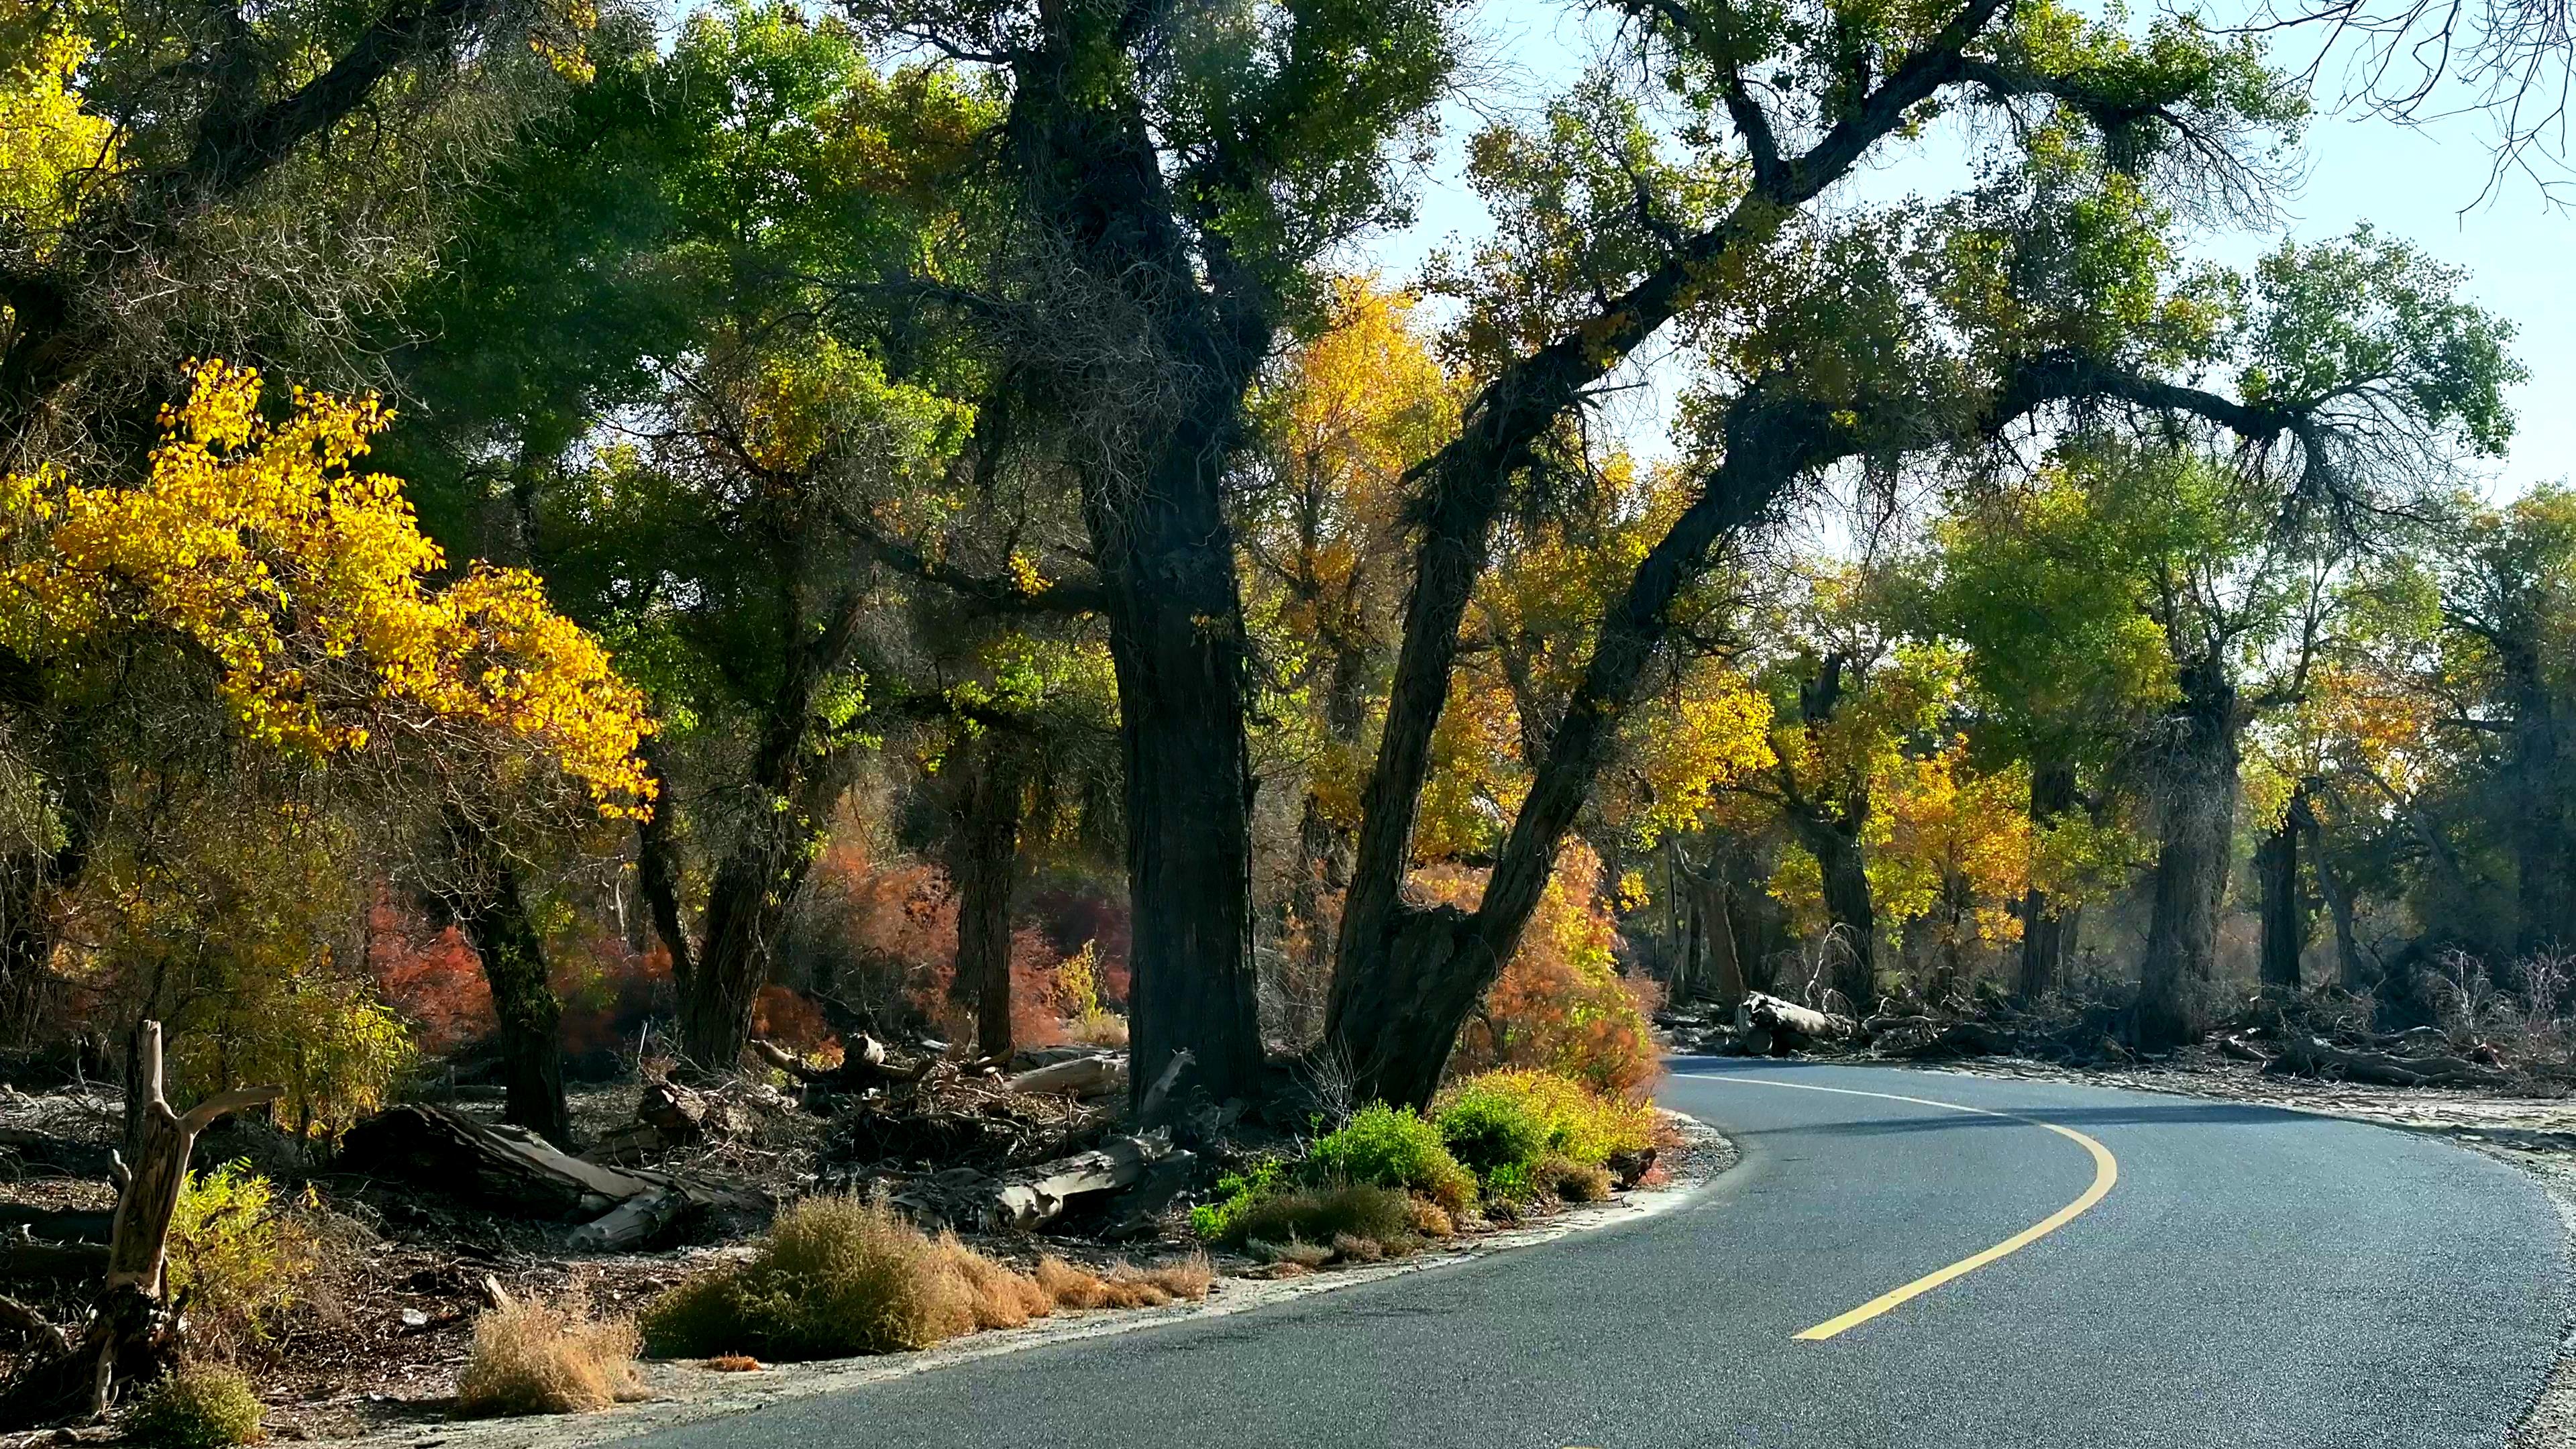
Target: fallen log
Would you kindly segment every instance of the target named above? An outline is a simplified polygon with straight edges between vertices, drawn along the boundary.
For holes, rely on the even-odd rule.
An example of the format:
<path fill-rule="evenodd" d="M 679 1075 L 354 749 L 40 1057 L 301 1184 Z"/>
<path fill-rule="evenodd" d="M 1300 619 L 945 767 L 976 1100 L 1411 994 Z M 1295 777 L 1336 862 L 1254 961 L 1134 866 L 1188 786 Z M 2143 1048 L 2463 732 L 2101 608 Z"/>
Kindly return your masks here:
<path fill-rule="evenodd" d="M 1856 1036 L 1857 1026 L 1851 1017 L 1817 1011 L 1767 994 L 1751 992 L 1737 1010 L 1737 1027 L 1750 1041 L 1757 1030 L 1763 1034 L 1767 1051 L 1773 1053 L 1815 1043 L 1848 1040 Z"/>
<path fill-rule="evenodd" d="M 575 1252 L 611 1252 L 647 1246 L 678 1228 L 692 1205 L 689 1192 L 677 1186 L 667 1186 L 637 1194 L 595 1220 L 572 1230 L 566 1245 Z"/>
<path fill-rule="evenodd" d="M 1006 1084 L 1010 1091 L 1041 1095 L 1100 1096 L 1124 1089 L 1127 1083 L 1127 1062 L 1124 1056 L 1100 1054 L 1060 1062 L 1021 1073 L 1008 1079 Z"/>
<path fill-rule="evenodd" d="M 792 1051 L 764 1039 L 754 1038 L 750 1049 L 761 1060 L 809 1087 L 853 1092 L 871 1086 L 920 1082 L 939 1058 L 929 1054 L 909 1068 L 891 1065 L 884 1043 L 864 1035 L 845 1045 L 842 1064 L 831 1068 L 810 1067 Z"/>
<path fill-rule="evenodd" d="M 1109 1139 L 1097 1148 L 1002 1176 L 975 1207 L 986 1230 L 1028 1230 L 1057 1219 L 1078 1198 L 1121 1190 L 1140 1181 L 1151 1166 L 1171 1153 L 1169 1138 L 1162 1133 Z"/>
<path fill-rule="evenodd" d="M 560 1218 L 592 1217 L 662 1184 L 652 1177 L 575 1158 L 519 1127 L 479 1123 L 419 1104 L 399 1104 L 355 1126 L 345 1138 L 334 1169 L 404 1180 L 525 1216 Z"/>
<path fill-rule="evenodd" d="M 15 1281 L 95 1281 L 105 1273 L 110 1255 L 106 1244 L 83 1242 L 50 1242 L 36 1239 L 22 1230 L 18 1235 L 0 1237 L 0 1279 Z"/>
<path fill-rule="evenodd" d="M 2264 1069 L 2269 1073 L 2325 1077 L 2331 1075 L 2343 1080 L 2394 1086 L 2462 1085 L 2494 1087 L 2508 1083 L 2508 1074 L 2454 1056 L 2402 1057 L 2386 1053 L 2344 1050 L 2305 1032 L 2284 1033 L 2281 1054 Z"/>

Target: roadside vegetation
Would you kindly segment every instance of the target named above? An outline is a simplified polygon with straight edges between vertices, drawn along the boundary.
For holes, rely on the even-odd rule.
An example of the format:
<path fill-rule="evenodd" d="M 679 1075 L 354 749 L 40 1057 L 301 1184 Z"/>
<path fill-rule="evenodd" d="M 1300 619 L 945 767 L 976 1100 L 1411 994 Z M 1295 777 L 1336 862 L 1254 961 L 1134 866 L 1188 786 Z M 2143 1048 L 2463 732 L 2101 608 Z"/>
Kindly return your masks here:
<path fill-rule="evenodd" d="M 2512 443 L 2513 329 L 2431 253 L 2367 227 L 2206 265 L 2212 236 L 2279 221 L 2312 99 L 2253 35 L 2062 1 L 1610 0 L 1597 58 L 1535 107 L 1486 105 L 1471 15 L 1451 0 L 1158 4 L 1113 27 L 1027 0 L 725 0 L 681 12 L 619 0 L 275 0 L 238 10 L 0 0 L 0 1081 L 15 1245 L 0 1260 L 0 1434 L 128 1421 L 175 1444 L 275 1434 L 351 1433 L 377 1415 L 593 1410 L 635 1392 L 638 1353 L 719 1365 L 908 1350 L 1064 1313 L 1196 1301 L 1216 1274 L 1376 1262 L 1660 1179 L 1654 1089 L 1667 1048 L 2130 1060 L 2204 1048 L 2293 1075 L 2564 1091 L 2576 1069 L 2576 491 L 2482 487 Z M 1436 127 L 1472 114 L 1465 179 L 1484 222 L 1402 277 L 1366 260 L 1413 208 Z M 1642 379 L 1675 404 L 1646 423 L 1609 405 Z"/>

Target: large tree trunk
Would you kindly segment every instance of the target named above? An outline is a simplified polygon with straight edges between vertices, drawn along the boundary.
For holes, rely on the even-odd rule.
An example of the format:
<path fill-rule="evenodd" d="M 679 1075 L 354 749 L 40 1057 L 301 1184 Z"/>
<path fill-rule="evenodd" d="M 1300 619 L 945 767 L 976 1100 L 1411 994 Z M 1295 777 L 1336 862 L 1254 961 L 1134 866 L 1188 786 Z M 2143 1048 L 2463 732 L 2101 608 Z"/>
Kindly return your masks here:
<path fill-rule="evenodd" d="M 2572 853 L 2567 808 L 2564 752 L 2554 702 L 2536 649 L 2515 638 L 2502 641 L 2507 688 L 2514 715 L 2505 783 L 2513 812 L 2507 825 L 2517 876 L 2517 951 L 2526 956 L 2576 943 L 2576 851 Z"/>
<path fill-rule="evenodd" d="M 843 784 L 847 749 L 817 746 L 813 727 L 816 696 L 848 662 L 865 603 L 856 588 L 843 588 L 820 618 L 809 621 L 800 608 L 791 610 L 791 650 L 768 710 L 748 787 L 756 803 L 711 882 L 703 916 L 703 939 L 680 979 L 679 1041 L 682 1058 L 699 1072 L 735 1071 L 750 1040 L 757 995 L 765 983 L 776 941 L 803 886 Z"/>
<path fill-rule="evenodd" d="M 1007 1059 L 1012 1052 L 1011 901 L 1016 878 L 1021 812 L 1021 774 L 1005 743 L 989 732 L 970 748 L 962 809 L 950 862 L 957 888 L 958 911 L 953 999 L 974 1004 L 977 1050 L 987 1058 Z"/>
<path fill-rule="evenodd" d="M 1734 912 L 1731 908 L 1731 887 L 1721 880 L 1705 886 L 1696 907 L 1704 924 L 1706 953 L 1703 971 L 1695 978 L 1701 996 L 1717 1015 L 1731 1014 L 1749 992 L 1742 961 Z"/>
<path fill-rule="evenodd" d="M 1800 403 L 1774 413 L 1758 391 L 1740 400 L 1726 422 L 1726 453 L 1703 491 L 1641 561 L 1621 597 L 1604 615 L 1583 679 L 1556 726 L 1476 911 L 1416 907 L 1401 899 L 1412 830 L 1429 767 L 1429 738 L 1445 699 L 1458 619 L 1481 559 L 1485 526 L 1444 540 L 1437 524 L 1427 530 L 1390 712 L 1369 790 L 1355 873 L 1341 935 L 1323 1050 L 1353 1074 L 1356 1097 L 1420 1106 L 1434 1093 L 1458 1030 L 1515 949 L 1551 873 L 1557 848 L 1577 816 L 1636 696 L 1647 665 L 1665 641 L 1673 599 L 1706 571 L 1714 545 L 1766 509 L 1791 479 L 1820 459 L 1827 441 Z M 1436 609 L 1449 637 L 1421 616 Z"/>
<path fill-rule="evenodd" d="M 2301 990 L 2301 958 L 2308 938 L 2310 921 L 2299 878 L 2299 830 L 2294 814 L 2305 804 L 2303 786 L 2286 815 L 2257 845 L 2253 864 L 2261 890 L 2261 932 L 2259 950 L 2259 981 L 2265 993 L 2294 996 Z"/>
<path fill-rule="evenodd" d="M 2186 665 L 2179 674 L 2184 698 L 2166 717 L 2156 785 L 2160 835 L 2136 1029 L 2139 1045 L 2160 1051 L 2196 1036 L 2203 998 L 2214 975 L 2218 919 L 2229 871 L 2238 780 L 2240 715 L 2237 694 L 2220 661 L 2202 660 Z"/>
<path fill-rule="evenodd" d="M 2327 851 L 2321 821 L 2309 800 L 2304 796 L 2293 802 L 2292 821 L 2307 836 L 2309 858 L 2334 931 L 2338 966 L 2338 984 L 2346 991 L 2359 993 L 2371 987 L 2371 975 L 2359 948 L 2355 926 L 2353 901 Z"/>
<path fill-rule="evenodd" d="M 569 1151 L 574 1144 L 563 1082 L 560 1031 L 561 1006 L 551 986 L 542 936 L 530 915 L 519 876 L 503 849 L 478 826 L 461 818 L 450 818 L 450 856 L 458 878 L 443 891 L 443 902 L 476 952 L 493 999 L 505 1090 L 504 1120 L 526 1127 Z"/>
<path fill-rule="evenodd" d="M 1830 929 L 1826 942 L 1826 983 L 1843 997 L 1852 1016 L 1865 1017 L 1875 1012 L 1877 999 L 1877 933 L 1873 894 L 1856 825 L 1801 815 L 1795 821 L 1799 840 L 1818 861 Z"/>
<path fill-rule="evenodd" d="M 2034 1002 L 2061 988 L 2071 937 L 2067 919 L 2047 892 L 2034 885 L 2026 891 L 2022 907 L 2023 937 L 2016 993 L 2023 1002 Z M 2035 766 L 2031 776 L 2030 817 L 2034 827 L 2045 827 L 2076 805 L 2076 775 L 2072 766 L 2052 761 Z"/>

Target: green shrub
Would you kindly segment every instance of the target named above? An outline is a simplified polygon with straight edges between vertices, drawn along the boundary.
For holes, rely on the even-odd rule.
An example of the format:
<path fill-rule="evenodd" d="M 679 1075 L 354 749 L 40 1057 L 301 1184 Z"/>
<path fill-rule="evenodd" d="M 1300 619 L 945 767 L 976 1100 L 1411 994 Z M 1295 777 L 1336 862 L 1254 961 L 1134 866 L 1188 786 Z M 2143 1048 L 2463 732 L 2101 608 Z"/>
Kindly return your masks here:
<path fill-rule="evenodd" d="M 1327 1244 L 1342 1236 L 1370 1239 L 1393 1251 L 1405 1251 L 1416 1243 L 1410 1197 L 1400 1189 L 1362 1184 L 1342 1184 L 1335 1186 L 1291 1188 L 1258 1199 L 1235 1218 L 1231 1239 L 1240 1242 Z"/>
<path fill-rule="evenodd" d="M 749 1260 L 704 1272 L 659 1298 L 644 1311 L 639 1324 L 646 1350 L 657 1356 L 694 1358 L 739 1353 L 777 1362 L 923 1349 L 976 1328 L 976 1289 L 959 1271 L 948 1252 L 881 1202 L 822 1196 L 799 1202 L 783 1214 Z"/>
<path fill-rule="evenodd" d="M 1530 1164 L 1506 1163 L 1493 1168 L 1484 1182 L 1485 1195 L 1490 1202 L 1519 1205 L 1531 1201 L 1538 1193 Z"/>
<path fill-rule="evenodd" d="M 1642 1101 L 1599 1094 L 1573 1079 L 1542 1070 L 1490 1071 L 1450 1085 L 1434 1103 L 1434 1116 L 1445 1124 L 1452 1112 L 1471 1106 L 1474 1113 L 1500 1115 L 1516 1109 L 1544 1129 L 1543 1152 L 1554 1152 L 1580 1164 L 1600 1165 L 1617 1152 L 1641 1150 L 1652 1144 L 1655 1124 L 1653 1108 Z M 1533 1153 L 1523 1162 L 1534 1162 L 1539 1153 Z"/>
<path fill-rule="evenodd" d="M 1191 1228 L 1205 1241 L 1228 1241 L 1240 1236 L 1233 1231 L 1236 1218 L 1257 1201 L 1277 1191 L 1282 1184 L 1285 1164 L 1277 1158 L 1261 1158 L 1241 1173 L 1226 1173 L 1217 1180 L 1214 1200 L 1191 1209 Z"/>
<path fill-rule="evenodd" d="M 150 1385 L 128 1411 L 123 1428 L 132 1441 L 149 1449 L 225 1449 L 254 1441 L 260 1434 L 261 1407 L 248 1379 L 232 1367 L 210 1364 L 188 1364 Z"/>
<path fill-rule="evenodd" d="M 215 1341 L 264 1340 L 276 1316 L 297 1303 L 300 1291 L 320 1265 L 320 1247 L 266 1177 L 254 1172 L 247 1160 L 235 1160 L 206 1173 L 189 1173 L 172 1220 L 168 1243 L 168 1285 L 175 1298 Z"/>
<path fill-rule="evenodd" d="M 1377 1103 L 1362 1109 L 1346 1126 L 1315 1141 L 1308 1159 L 1314 1170 L 1333 1182 L 1378 1186 L 1419 1192 L 1455 1212 L 1474 1202 L 1475 1179 L 1447 1150 L 1438 1127 L 1413 1112 Z"/>
<path fill-rule="evenodd" d="M 1504 1166 L 1526 1167 L 1536 1162 L 1549 1146 L 1549 1124 L 1534 1112 L 1528 1099 L 1518 1094 L 1471 1085 L 1444 1100 L 1435 1121 L 1452 1155 L 1482 1178 Z"/>

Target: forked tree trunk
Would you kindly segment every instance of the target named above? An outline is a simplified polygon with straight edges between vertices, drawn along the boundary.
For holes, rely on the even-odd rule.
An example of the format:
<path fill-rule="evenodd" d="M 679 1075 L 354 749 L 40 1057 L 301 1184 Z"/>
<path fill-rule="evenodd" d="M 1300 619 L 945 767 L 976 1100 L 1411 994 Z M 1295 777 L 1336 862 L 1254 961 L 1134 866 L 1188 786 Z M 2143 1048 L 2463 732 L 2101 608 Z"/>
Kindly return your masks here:
<path fill-rule="evenodd" d="M 2072 937 L 2058 903 L 2036 885 L 2026 891 L 2022 907 L 2023 936 L 2016 995 L 2025 1002 L 2034 1002 L 2061 988 L 2065 960 Z M 2030 818 L 2035 827 L 2045 827 L 2076 805 L 2076 778 L 2072 766 L 2050 762 L 2033 768 L 2030 792 Z"/>
<path fill-rule="evenodd" d="M 984 1057 L 1007 1059 L 1012 1052 L 1011 897 L 1015 881 L 1021 816 L 1021 775 L 1003 742 L 989 733 L 971 748 L 962 810 L 950 865 L 957 884 L 958 914 L 952 999 L 974 1005 L 976 1047 Z"/>
<path fill-rule="evenodd" d="M 126 1383 L 148 1380 L 175 1361 L 177 1324 L 166 1298 L 167 1235 L 186 1181 L 195 1139 L 206 1127 L 236 1111 L 278 1100 L 284 1088 L 271 1085 L 223 1092 L 178 1115 L 165 1100 L 161 1024 L 146 1020 L 135 1034 L 139 1070 L 132 1074 L 144 1095 L 133 1115 L 136 1152 L 124 1169 L 111 1235 L 102 1298 L 96 1313 L 76 1340 L 54 1330 L 24 1306 L 0 1298 L 6 1318 L 34 1331 L 35 1344 L 0 1394 L 0 1430 L 95 1418 L 106 1411 Z"/>
<path fill-rule="evenodd" d="M 451 856 L 462 879 L 447 891 L 445 903 L 476 953 L 492 996 L 505 1093 L 503 1117 L 570 1151 L 573 1139 L 562 1073 L 561 1006 L 551 984 L 542 936 L 528 909 L 519 875 L 497 844 L 470 822 L 454 818 L 450 823 Z"/>
<path fill-rule="evenodd" d="M 1826 981 L 1845 1001 L 1855 1018 L 1874 1013 L 1877 999 L 1877 936 L 1873 894 L 1856 830 L 1833 821 L 1799 819 L 1798 837 L 1816 858 L 1820 868 L 1823 898 L 1829 921 Z"/>
<path fill-rule="evenodd" d="M 2238 775 L 2240 719 L 2236 691 L 2217 661 L 2198 661 L 2180 671 L 2184 698 L 2169 714 L 2158 794 L 2160 836 L 2136 1028 L 2138 1044 L 2154 1051 L 2174 1046 L 2196 1035 L 2203 997 L 2214 975 L 2218 920 L 2230 866 Z"/>

